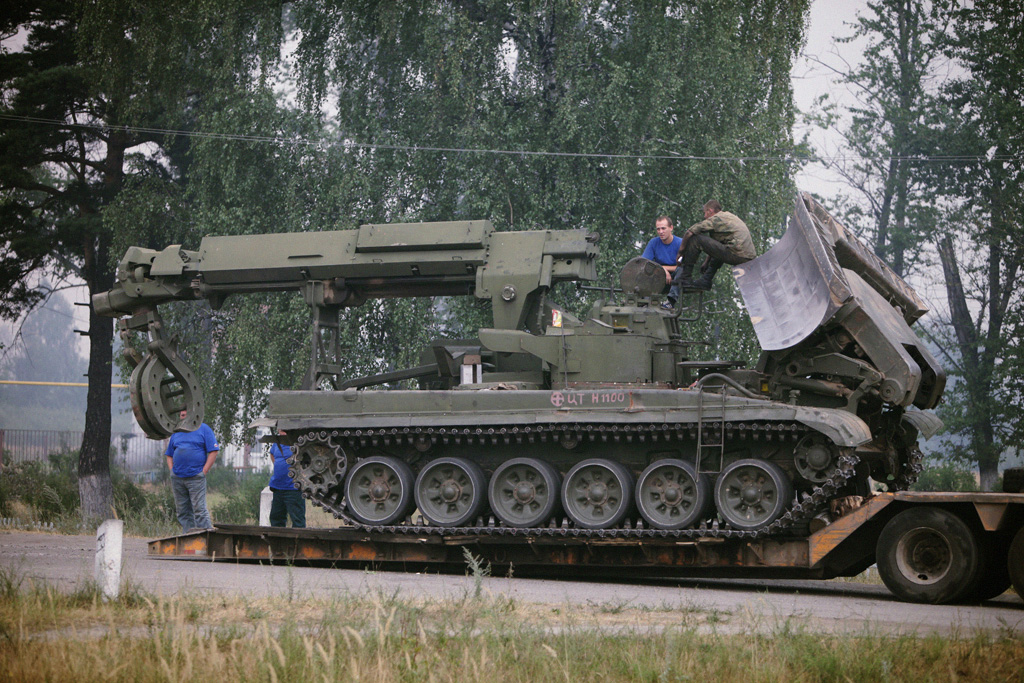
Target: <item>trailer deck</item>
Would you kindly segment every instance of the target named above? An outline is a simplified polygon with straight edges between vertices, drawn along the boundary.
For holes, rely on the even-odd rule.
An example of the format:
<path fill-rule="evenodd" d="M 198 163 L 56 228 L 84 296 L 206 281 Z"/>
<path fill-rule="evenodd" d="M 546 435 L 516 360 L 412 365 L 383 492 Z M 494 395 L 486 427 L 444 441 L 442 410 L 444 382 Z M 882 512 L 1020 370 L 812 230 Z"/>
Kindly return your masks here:
<path fill-rule="evenodd" d="M 149 554 L 154 557 L 218 561 L 270 562 L 340 566 L 368 566 L 412 570 L 427 568 L 451 571 L 465 569 L 467 551 L 499 568 L 513 567 L 518 575 L 586 573 L 592 575 L 696 576 L 821 579 L 856 575 L 875 563 L 879 538 L 889 522 L 906 510 L 940 510 L 964 521 L 983 556 L 1009 557 L 1003 562 L 1021 561 L 1006 550 L 1011 544 L 1024 547 L 1024 494 L 998 493 L 940 493 L 904 492 L 876 494 L 856 509 L 809 536 L 744 539 L 708 537 L 682 540 L 670 537 L 601 538 L 573 536 L 573 529 L 564 528 L 547 535 L 426 535 L 383 533 L 358 528 L 304 529 L 219 525 L 214 529 L 150 541 Z M 990 562 L 977 572 L 981 584 L 1007 574 Z M 1009 577 L 1018 592 L 1024 594 L 1023 568 L 1009 565 Z M 947 554 L 957 555 L 955 542 Z M 919 553 L 933 549 L 926 543 Z"/>

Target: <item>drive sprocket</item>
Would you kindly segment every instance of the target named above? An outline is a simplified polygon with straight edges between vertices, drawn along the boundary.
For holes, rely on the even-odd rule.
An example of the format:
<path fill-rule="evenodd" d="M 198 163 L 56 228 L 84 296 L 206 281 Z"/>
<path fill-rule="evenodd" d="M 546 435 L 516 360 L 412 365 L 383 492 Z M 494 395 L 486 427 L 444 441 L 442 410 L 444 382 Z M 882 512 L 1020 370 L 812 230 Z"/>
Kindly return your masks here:
<path fill-rule="evenodd" d="M 289 474 L 298 485 L 299 489 L 308 497 L 323 498 L 333 491 L 340 491 L 347 472 L 347 455 L 337 442 L 338 432 L 314 431 L 301 436 L 297 440 L 293 449 L 293 454 L 287 461 L 289 465 Z"/>
<path fill-rule="evenodd" d="M 904 462 L 898 474 L 893 481 L 888 483 L 890 491 L 902 491 L 909 490 L 912 485 L 916 482 L 920 474 L 923 470 L 924 455 L 918 446 L 915 444 L 905 450 Z"/>

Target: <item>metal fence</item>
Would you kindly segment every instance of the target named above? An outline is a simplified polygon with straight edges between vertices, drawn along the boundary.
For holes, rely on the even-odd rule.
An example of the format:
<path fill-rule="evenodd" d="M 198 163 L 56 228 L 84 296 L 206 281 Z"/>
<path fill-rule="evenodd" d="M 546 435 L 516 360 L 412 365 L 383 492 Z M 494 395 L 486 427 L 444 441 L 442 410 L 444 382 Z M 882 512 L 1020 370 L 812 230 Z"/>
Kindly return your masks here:
<path fill-rule="evenodd" d="M 48 464 L 50 455 L 65 454 L 80 449 L 84 431 L 0 429 L 0 450 L 5 465 L 33 461 Z M 167 440 L 155 441 L 134 433 L 113 433 L 111 439 L 111 463 L 137 479 L 150 479 L 161 474 L 166 467 L 164 456 L 167 446 Z M 239 472 L 263 469 L 269 462 L 257 447 L 222 444 L 221 463 Z"/>
<path fill-rule="evenodd" d="M 0 453 L 4 453 L 4 462 L 12 464 L 34 461 L 46 463 L 50 455 L 70 453 L 80 448 L 84 432 L 76 431 L 0 429 Z M 130 473 L 146 471 L 157 469 L 163 464 L 162 458 L 166 448 L 166 441 L 153 441 L 132 433 L 114 433 L 111 439 L 111 463 Z"/>

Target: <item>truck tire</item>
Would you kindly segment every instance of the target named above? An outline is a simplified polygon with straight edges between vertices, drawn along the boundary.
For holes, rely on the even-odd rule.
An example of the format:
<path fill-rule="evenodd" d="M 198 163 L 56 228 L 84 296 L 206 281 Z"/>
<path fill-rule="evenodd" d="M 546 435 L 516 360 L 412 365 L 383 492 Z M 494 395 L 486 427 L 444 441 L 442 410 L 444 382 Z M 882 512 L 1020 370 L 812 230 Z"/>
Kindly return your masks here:
<path fill-rule="evenodd" d="M 979 569 L 973 584 L 963 597 L 963 602 L 982 602 L 1000 596 L 1010 588 L 1011 584 L 1008 556 L 1009 545 L 1006 537 L 986 534 L 980 540 Z"/>
<path fill-rule="evenodd" d="M 1013 588 L 1022 599 L 1024 599 L 1024 528 L 1021 528 L 1016 534 L 1010 546 L 1008 556 L 1008 569 Z"/>
<path fill-rule="evenodd" d="M 1024 492 L 1024 468 L 1007 468 L 1003 474 L 1003 491 L 1009 493 L 1019 493 Z"/>
<path fill-rule="evenodd" d="M 904 601 L 940 604 L 953 602 L 962 598 L 974 587 L 980 565 L 980 547 L 977 539 L 966 524 L 957 516 L 943 509 L 932 507 L 916 507 L 901 512 L 888 522 L 879 536 L 876 548 L 876 560 L 880 576 L 889 590 Z"/>

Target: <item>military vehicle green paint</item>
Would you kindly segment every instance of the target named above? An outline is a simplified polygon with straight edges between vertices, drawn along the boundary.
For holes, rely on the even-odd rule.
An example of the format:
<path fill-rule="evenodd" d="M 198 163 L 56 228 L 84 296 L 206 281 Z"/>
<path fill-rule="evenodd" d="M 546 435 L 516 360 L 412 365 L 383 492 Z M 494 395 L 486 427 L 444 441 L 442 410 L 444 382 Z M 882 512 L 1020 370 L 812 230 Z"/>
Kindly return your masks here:
<path fill-rule="evenodd" d="M 584 230 L 496 232 L 488 221 L 361 226 L 351 231 L 204 238 L 198 250 L 130 248 L 119 266 L 116 287 L 92 298 L 97 312 L 118 318 L 122 336 L 147 335 L 147 354 L 134 354 L 130 390 L 135 416 L 152 439 L 199 426 L 203 416 L 202 390 L 166 335 L 156 307 L 167 301 L 205 299 L 217 308 L 228 295 L 270 291 L 300 291 L 311 308 L 313 358 L 301 391 L 272 391 L 262 425 L 285 430 L 294 449 L 290 471 L 305 496 L 353 524 L 405 533 L 541 534 L 557 528 L 585 535 L 757 536 L 806 533 L 815 517 L 827 525 L 830 501 L 865 494 L 869 475 L 897 490 L 910 485 L 920 468 L 917 441 L 942 427 L 931 412 L 944 390 L 945 374 L 909 326 L 927 310 L 912 289 L 809 197 L 798 196 L 787 233 L 768 253 L 732 269 L 763 350 L 756 367 L 745 369 L 734 363 L 693 361 L 678 312 L 659 307 L 664 275 L 657 265 L 637 258 L 623 267 L 621 301 L 598 301 L 585 315 L 575 315 L 548 298 L 553 284 L 595 280 L 598 240 Z M 341 311 L 372 298 L 467 294 L 492 301 L 493 325 L 473 340 L 438 340 L 425 350 L 419 367 L 368 377 L 343 377 L 336 324 Z M 418 380 L 419 390 L 371 390 L 398 380 Z"/>

